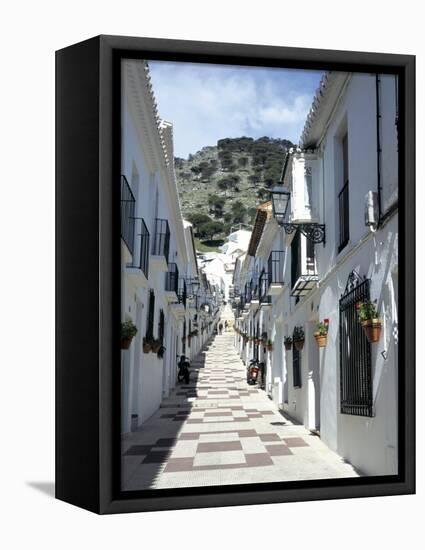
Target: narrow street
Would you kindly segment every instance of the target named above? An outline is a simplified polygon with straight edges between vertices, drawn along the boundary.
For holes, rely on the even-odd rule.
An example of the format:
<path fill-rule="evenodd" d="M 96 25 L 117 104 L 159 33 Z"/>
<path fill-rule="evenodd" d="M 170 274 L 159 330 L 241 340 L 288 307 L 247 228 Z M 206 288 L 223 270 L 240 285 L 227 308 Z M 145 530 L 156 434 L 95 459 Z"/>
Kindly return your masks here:
<path fill-rule="evenodd" d="M 234 331 L 216 337 L 192 364 L 190 385 L 179 384 L 169 398 L 164 401 L 160 409 L 137 431 L 126 435 L 123 441 L 123 490 L 138 490 L 152 488 L 164 488 L 313 479 L 357 476 L 353 468 L 325 446 L 318 437 L 313 435 L 302 426 L 295 425 L 282 416 L 264 392 L 246 383 L 245 367 L 233 347 Z"/>

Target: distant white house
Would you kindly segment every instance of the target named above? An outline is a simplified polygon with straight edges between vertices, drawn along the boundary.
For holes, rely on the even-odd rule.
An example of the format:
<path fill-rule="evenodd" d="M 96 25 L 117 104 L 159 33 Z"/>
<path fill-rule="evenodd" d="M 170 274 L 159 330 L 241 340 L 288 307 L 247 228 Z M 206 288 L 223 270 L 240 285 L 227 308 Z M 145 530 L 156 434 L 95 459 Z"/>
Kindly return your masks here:
<path fill-rule="evenodd" d="M 266 364 L 266 390 L 279 407 L 319 435 L 327 445 L 367 475 L 393 474 L 397 472 L 398 435 L 397 418 L 398 340 L 397 335 L 398 311 L 398 144 L 397 127 L 398 83 L 395 76 L 337 72 L 326 74 L 321 82 L 303 132 L 300 145 L 287 156 L 283 171 L 283 181 L 290 191 L 290 202 L 284 222 L 325 224 L 325 241 L 316 245 L 300 231 L 286 232 L 275 220 L 271 203 L 259 207 L 247 254 L 234 279 L 240 294 L 234 305 L 240 331 L 252 337 L 265 336 L 273 342 L 273 351 L 267 351 L 263 345 L 238 337 L 236 343 L 244 360 L 257 357 Z M 383 330 L 377 343 L 369 343 L 358 319 L 356 305 L 369 298 L 376 302 Z M 313 335 L 319 321 L 330 320 L 326 347 L 319 348 Z M 288 351 L 284 346 L 284 338 L 293 338 L 300 327 L 305 335 L 301 352 L 293 344 Z"/>

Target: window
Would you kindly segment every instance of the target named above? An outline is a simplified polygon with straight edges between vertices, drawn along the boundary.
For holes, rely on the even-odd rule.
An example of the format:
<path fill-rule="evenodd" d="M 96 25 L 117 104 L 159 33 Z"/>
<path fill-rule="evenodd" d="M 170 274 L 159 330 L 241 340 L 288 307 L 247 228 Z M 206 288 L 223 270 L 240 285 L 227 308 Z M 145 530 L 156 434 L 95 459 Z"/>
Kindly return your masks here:
<path fill-rule="evenodd" d="M 146 338 L 151 339 L 155 338 L 154 337 L 153 330 L 154 326 L 155 308 L 155 295 L 153 290 L 151 289 L 149 292 L 149 298 L 147 318 L 147 325 Z"/>
<path fill-rule="evenodd" d="M 164 336 L 165 322 L 165 318 L 163 310 L 161 309 L 160 311 L 158 327 L 158 338 L 162 346 L 164 343 Z"/>
<path fill-rule="evenodd" d="M 357 273 L 353 271 L 349 276 L 346 287 L 339 304 L 340 312 L 340 389 L 341 413 L 359 416 L 373 417 L 373 402 L 371 360 L 371 347 L 358 320 L 356 309 L 356 304 L 363 300 L 369 299 L 370 295 L 369 289 L 370 285 L 370 279 L 361 279 Z"/>
<path fill-rule="evenodd" d="M 341 141 L 342 149 L 342 174 L 341 187 L 338 196 L 339 218 L 339 235 L 338 252 L 340 252 L 347 244 L 349 240 L 349 169 L 348 146 L 348 134 L 345 134 Z"/>
<path fill-rule="evenodd" d="M 301 353 L 295 346 L 293 341 L 292 348 L 292 352 L 293 374 L 293 387 L 298 388 L 302 388 L 301 371 Z"/>
<path fill-rule="evenodd" d="M 312 167 L 305 167 L 304 176 L 304 189 L 305 207 L 306 211 L 311 215 L 312 207 Z"/>

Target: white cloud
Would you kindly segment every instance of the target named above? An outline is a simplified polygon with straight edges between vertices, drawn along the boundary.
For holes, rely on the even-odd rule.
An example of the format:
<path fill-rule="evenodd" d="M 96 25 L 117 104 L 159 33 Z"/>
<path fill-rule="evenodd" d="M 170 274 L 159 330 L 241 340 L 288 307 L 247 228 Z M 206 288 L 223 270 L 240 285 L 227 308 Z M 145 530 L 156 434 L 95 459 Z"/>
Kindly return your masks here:
<path fill-rule="evenodd" d="M 175 152 L 176 156 L 185 157 L 207 145 L 214 145 L 218 139 L 245 135 L 255 137 L 263 136 L 287 138 L 297 143 L 302 130 L 307 113 L 320 78 L 320 73 L 303 71 L 191 64 L 185 63 L 150 62 L 152 80 L 160 116 L 174 124 Z"/>

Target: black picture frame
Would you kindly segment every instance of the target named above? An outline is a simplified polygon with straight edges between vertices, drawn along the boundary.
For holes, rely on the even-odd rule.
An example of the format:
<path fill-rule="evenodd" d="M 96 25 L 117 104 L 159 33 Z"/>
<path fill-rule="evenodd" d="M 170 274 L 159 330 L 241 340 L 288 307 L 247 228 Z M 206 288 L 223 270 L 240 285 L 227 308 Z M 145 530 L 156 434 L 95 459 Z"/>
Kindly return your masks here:
<path fill-rule="evenodd" d="M 100 514 L 175 509 L 406 494 L 415 493 L 415 127 L 415 56 L 339 51 L 112 36 L 98 36 L 56 52 L 56 498 Z M 120 465 L 118 392 L 119 388 L 119 291 L 119 211 L 119 187 L 112 184 L 119 175 L 119 136 L 117 142 L 117 116 L 120 93 L 117 68 L 122 57 L 297 68 L 346 70 L 368 72 L 391 72 L 399 75 L 400 105 L 400 178 L 399 219 L 400 239 L 399 336 L 399 475 L 235 486 L 176 489 L 121 493 L 117 482 Z"/>

